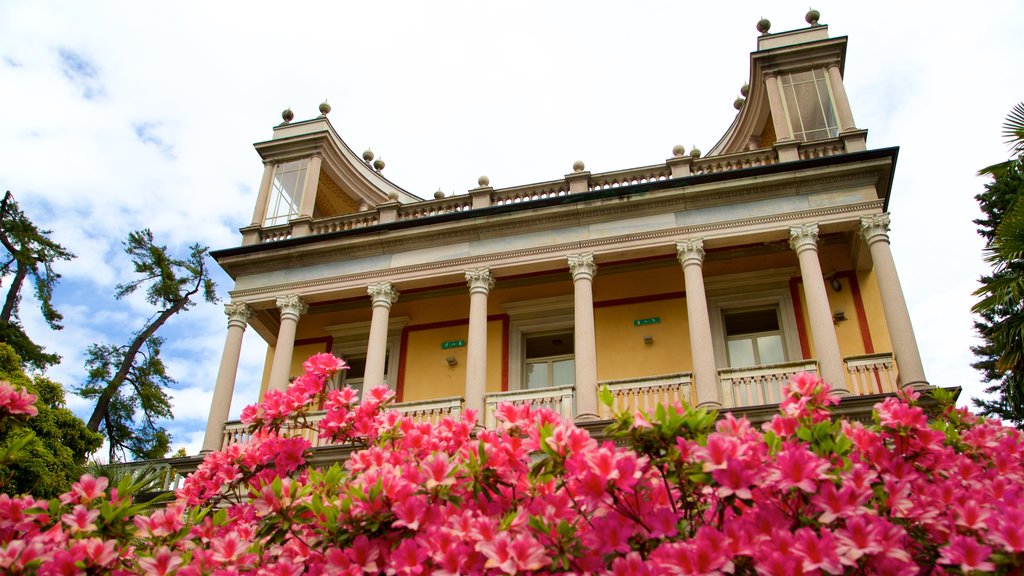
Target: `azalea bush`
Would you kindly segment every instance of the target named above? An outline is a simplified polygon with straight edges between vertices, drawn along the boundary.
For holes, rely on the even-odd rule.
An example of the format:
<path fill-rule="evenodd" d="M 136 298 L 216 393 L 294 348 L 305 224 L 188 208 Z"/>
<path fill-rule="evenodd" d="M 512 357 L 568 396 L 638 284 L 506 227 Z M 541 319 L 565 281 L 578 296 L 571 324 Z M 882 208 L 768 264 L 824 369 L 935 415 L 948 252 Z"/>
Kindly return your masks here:
<path fill-rule="evenodd" d="M 1024 569 L 1024 441 L 1019 431 L 973 416 L 938 393 L 938 412 L 930 422 L 914 391 L 876 405 L 874 426 L 834 418 L 828 407 L 838 402 L 819 378 L 805 373 L 792 379 L 777 415 L 759 430 L 746 421 L 677 404 L 616 417 L 603 444 L 551 411 L 507 404 L 498 407 L 496 430 L 478 429 L 473 412 L 431 426 L 389 410 L 394 394 L 383 388 L 371 389 L 361 403 L 352 389 L 324 391 L 326 381 L 345 364 L 324 353 L 308 360 L 305 373 L 284 392 L 269 391 L 262 402 L 242 413 L 252 439 L 209 455 L 165 506 L 144 511 L 131 497 L 131 486 L 109 487 L 106 480 L 83 476 L 70 492 L 48 502 L 0 494 L 0 571 L 12 574 L 351 574 L 450 574 L 579 573 L 627 575 L 670 574 L 962 574 L 978 571 L 1014 574 Z M 310 443 L 298 433 L 309 427 L 326 440 L 355 447 L 345 462 L 322 470 L 306 465 Z M 24 410 L 20 395 L 0 389 L 0 399 L 15 398 L 0 414 Z M 322 401 L 327 413 L 314 427 L 306 418 Z"/>

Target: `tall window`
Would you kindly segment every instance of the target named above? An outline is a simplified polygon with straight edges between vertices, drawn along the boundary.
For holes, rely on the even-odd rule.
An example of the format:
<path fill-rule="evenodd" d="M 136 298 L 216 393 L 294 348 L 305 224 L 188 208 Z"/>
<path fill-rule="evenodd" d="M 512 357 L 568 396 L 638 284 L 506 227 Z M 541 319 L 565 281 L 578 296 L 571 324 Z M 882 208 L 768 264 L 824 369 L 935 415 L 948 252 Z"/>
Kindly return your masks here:
<path fill-rule="evenodd" d="M 795 138 L 804 141 L 816 140 L 837 137 L 839 130 L 829 86 L 824 69 L 819 68 L 811 70 L 782 74 L 781 79 L 786 109 Z"/>
<path fill-rule="evenodd" d="M 525 388 L 533 389 L 574 384 L 575 378 L 574 349 L 574 333 L 570 331 L 525 336 L 524 348 L 525 352 L 525 368 L 524 372 Z"/>
<path fill-rule="evenodd" d="M 263 226 L 272 226 L 287 223 L 289 219 L 298 215 L 306 174 L 306 159 L 302 159 L 276 165 L 268 203 L 266 216 Z"/>
<path fill-rule="evenodd" d="M 778 307 L 734 311 L 724 311 L 723 318 L 726 338 L 729 366 L 733 368 L 765 365 L 785 362 L 786 358 L 784 340 Z"/>

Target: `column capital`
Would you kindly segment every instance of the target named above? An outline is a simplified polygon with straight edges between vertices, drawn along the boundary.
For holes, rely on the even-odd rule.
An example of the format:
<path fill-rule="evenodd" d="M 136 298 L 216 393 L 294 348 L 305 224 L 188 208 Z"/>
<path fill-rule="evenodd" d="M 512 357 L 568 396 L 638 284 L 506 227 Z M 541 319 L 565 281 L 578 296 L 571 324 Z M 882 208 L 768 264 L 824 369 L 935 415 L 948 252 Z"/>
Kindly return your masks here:
<path fill-rule="evenodd" d="M 706 253 L 703 247 L 703 238 L 695 238 L 691 239 L 676 241 L 677 257 L 681 265 L 693 264 L 702 265 Z"/>
<path fill-rule="evenodd" d="M 881 213 L 875 215 L 860 217 L 860 232 L 866 242 L 870 245 L 877 241 L 889 241 L 888 233 L 890 225 L 890 217 L 888 213 Z"/>
<path fill-rule="evenodd" d="M 465 273 L 465 277 L 471 293 L 481 292 L 487 294 L 493 288 L 495 281 L 493 275 L 491 275 L 489 268 L 468 269 Z"/>
<path fill-rule="evenodd" d="M 389 308 L 398 299 L 399 293 L 390 282 L 386 281 L 369 285 L 366 292 L 370 295 L 373 306 L 385 306 Z"/>
<path fill-rule="evenodd" d="M 597 267 L 594 261 L 594 257 L 593 253 L 582 253 L 584 254 L 570 255 L 568 259 L 569 268 L 573 278 L 574 282 L 579 279 L 584 278 L 590 280 L 595 276 Z"/>
<path fill-rule="evenodd" d="M 224 312 L 228 319 L 228 327 L 237 326 L 245 329 L 252 312 L 252 310 L 247 303 L 241 302 L 232 302 L 224 304 Z"/>
<path fill-rule="evenodd" d="M 818 234 L 819 232 L 817 224 L 803 224 L 796 226 L 790 226 L 790 238 L 789 243 L 790 247 L 799 253 L 807 249 L 817 249 Z"/>
<path fill-rule="evenodd" d="M 280 310 L 282 320 L 289 316 L 293 319 L 297 321 L 300 316 L 308 311 L 308 306 L 299 295 L 287 295 L 285 296 L 279 296 L 276 300 L 276 305 Z"/>

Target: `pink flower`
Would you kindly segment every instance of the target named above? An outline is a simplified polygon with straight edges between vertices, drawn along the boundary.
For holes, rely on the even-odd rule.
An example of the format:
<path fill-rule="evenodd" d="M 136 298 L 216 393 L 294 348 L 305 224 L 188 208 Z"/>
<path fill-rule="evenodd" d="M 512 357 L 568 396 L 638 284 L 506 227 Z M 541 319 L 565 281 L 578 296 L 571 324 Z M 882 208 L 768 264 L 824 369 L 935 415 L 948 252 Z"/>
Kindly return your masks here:
<path fill-rule="evenodd" d="M 343 360 L 334 356 L 329 353 L 320 353 L 312 356 L 304 362 L 303 367 L 306 372 L 322 377 L 326 378 L 331 376 L 337 372 L 348 368 L 347 363 Z"/>
<path fill-rule="evenodd" d="M 948 546 L 941 548 L 938 563 L 943 564 L 958 565 L 965 574 L 973 571 L 995 571 L 995 565 L 988 561 L 992 549 L 979 543 L 973 538 L 954 534 Z"/>
<path fill-rule="evenodd" d="M 89 532 L 94 531 L 98 528 L 95 522 L 100 514 L 100 510 L 90 510 L 82 505 L 76 505 L 73 509 L 71 513 L 65 514 L 61 516 L 62 521 L 68 526 L 71 533 L 76 534 L 82 532 Z"/>
<path fill-rule="evenodd" d="M 390 575 L 417 575 L 425 572 L 424 562 L 427 558 L 427 554 L 426 550 L 417 544 L 415 540 L 410 538 L 402 541 L 396 549 L 392 552 L 389 565 L 386 572 Z"/>
<path fill-rule="evenodd" d="M 0 381 L 0 417 L 11 415 L 19 415 L 36 416 L 38 411 L 34 404 L 37 400 L 37 396 L 28 392 L 23 387 L 19 390 L 15 390 L 12 384 L 7 381 Z"/>
<path fill-rule="evenodd" d="M 769 470 L 768 477 L 776 482 L 780 489 L 787 490 L 794 487 L 808 493 L 815 493 L 817 489 L 817 482 L 829 468 L 829 463 L 814 454 L 802 445 L 787 443 L 777 455 L 775 464 Z"/>
<path fill-rule="evenodd" d="M 87 504 L 93 499 L 103 497 L 109 482 L 106 477 L 96 478 L 88 474 L 83 474 L 77 483 L 72 484 L 71 491 L 61 496 L 60 499 L 64 504 L 80 503 Z"/>
<path fill-rule="evenodd" d="M 179 556 L 172 552 L 165 546 L 161 546 L 154 551 L 152 556 L 148 557 L 139 557 L 137 561 L 146 576 L 165 576 L 176 570 L 183 562 Z"/>

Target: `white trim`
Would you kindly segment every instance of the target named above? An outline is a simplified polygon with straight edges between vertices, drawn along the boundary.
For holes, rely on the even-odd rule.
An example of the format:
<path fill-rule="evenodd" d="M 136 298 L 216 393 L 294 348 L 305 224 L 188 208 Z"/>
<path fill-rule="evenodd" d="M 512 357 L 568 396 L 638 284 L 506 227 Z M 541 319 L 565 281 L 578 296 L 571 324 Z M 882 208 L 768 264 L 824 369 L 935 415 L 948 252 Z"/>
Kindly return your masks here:
<path fill-rule="evenodd" d="M 750 290 L 748 286 L 755 286 L 755 282 L 750 282 L 738 291 L 716 290 L 714 294 L 709 290 L 708 305 L 716 364 L 719 369 L 729 368 L 723 317 L 723 310 L 742 308 L 769 307 L 778 307 L 787 361 L 795 361 L 802 360 L 802 350 L 800 346 L 793 299 L 788 286 L 788 279 L 792 276 L 786 275 L 786 284 L 779 286 L 781 275 L 778 270 L 761 275 L 764 281 L 760 284 L 761 290 Z"/>
<path fill-rule="evenodd" d="M 523 385 L 523 370 L 525 362 L 524 339 L 526 335 L 542 332 L 569 329 L 574 328 L 574 309 L 572 296 L 558 296 L 503 304 L 502 308 L 509 316 L 509 390 L 521 390 Z"/>

